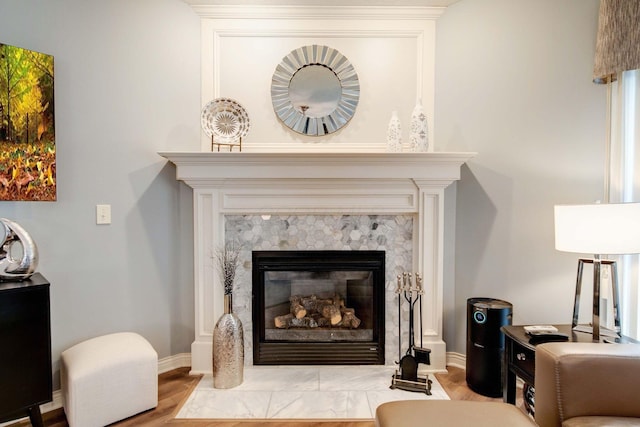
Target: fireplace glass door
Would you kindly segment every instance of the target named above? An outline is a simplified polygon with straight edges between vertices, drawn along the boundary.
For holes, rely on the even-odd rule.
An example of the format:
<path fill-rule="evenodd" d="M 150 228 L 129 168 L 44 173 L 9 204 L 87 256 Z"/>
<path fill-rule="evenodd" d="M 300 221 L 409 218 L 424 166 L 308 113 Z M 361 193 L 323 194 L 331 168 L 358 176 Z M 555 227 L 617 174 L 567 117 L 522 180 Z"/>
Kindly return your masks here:
<path fill-rule="evenodd" d="M 253 310 L 254 364 L 384 364 L 384 251 L 253 251 Z"/>

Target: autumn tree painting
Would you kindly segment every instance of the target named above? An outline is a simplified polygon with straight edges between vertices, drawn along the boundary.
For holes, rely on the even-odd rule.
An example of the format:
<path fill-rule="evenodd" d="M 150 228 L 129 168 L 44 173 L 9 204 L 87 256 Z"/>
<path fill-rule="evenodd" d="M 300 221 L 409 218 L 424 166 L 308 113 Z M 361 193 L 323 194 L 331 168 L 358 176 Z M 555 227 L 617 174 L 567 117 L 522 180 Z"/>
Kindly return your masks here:
<path fill-rule="evenodd" d="M 53 56 L 0 43 L 0 200 L 56 201 L 56 155 L 54 113 L 54 60 Z"/>

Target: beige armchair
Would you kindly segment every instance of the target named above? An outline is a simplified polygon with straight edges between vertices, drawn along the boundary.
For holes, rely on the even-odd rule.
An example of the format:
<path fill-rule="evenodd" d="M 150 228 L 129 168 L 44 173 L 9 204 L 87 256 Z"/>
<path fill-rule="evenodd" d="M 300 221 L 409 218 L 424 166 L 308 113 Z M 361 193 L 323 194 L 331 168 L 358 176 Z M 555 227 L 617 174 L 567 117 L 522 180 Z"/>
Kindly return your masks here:
<path fill-rule="evenodd" d="M 536 345 L 535 361 L 535 421 L 539 427 L 617 427 L 640 426 L 640 344 L 610 344 L 567 342 Z M 408 400 L 384 403 L 377 407 L 375 421 L 377 427 L 414 427 L 419 426 L 532 427 L 535 423 L 520 409 L 513 405 L 499 402 Z"/>
<path fill-rule="evenodd" d="M 541 344 L 536 347 L 535 368 L 535 421 L 541 427 L 635 426 L 640 426 L 640 344 L 605 344 L 595 343 L 558 342 Z"/>

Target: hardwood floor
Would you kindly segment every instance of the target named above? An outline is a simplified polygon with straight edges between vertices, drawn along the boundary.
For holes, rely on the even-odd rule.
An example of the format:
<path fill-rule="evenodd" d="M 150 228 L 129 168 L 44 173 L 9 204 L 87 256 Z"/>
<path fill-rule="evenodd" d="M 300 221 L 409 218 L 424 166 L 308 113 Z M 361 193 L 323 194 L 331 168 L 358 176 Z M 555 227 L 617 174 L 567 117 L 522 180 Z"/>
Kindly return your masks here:
<path fill-rule="evenodd" d="M 156 426 L 166 424 L 184 427 L 255 427 L 259 425 L 293 427 L 374 427 L 374 421 L 354 421 L 350 422 L 332 421 L 267 421 L 263 420 L 255 421 L 226 421 L 194 420 L 177 420 L 173 418 L 192 390 L 198 383 L 200 376 L 189 376 L 189 368 L 179 368 L 163 374 L 159 375 L 159 400 L 157 408 L 111 425 L 113 427 Z M 452 400 L 493 401 L 501 401 L 501 398 L 491 398 L 475 393 L 466 385 L 465 370 L 455 367 L 448 367 L 448 374 L 436 374 L 436 377 Z M 45 427 L 68 427 L 67 421 L 62 408 L 43 415 Z M 29 421 L 21 421 L 7 427 L 23 427 L 30 426 Z M 517 406 L 523 407 L 520 398 Z"/>

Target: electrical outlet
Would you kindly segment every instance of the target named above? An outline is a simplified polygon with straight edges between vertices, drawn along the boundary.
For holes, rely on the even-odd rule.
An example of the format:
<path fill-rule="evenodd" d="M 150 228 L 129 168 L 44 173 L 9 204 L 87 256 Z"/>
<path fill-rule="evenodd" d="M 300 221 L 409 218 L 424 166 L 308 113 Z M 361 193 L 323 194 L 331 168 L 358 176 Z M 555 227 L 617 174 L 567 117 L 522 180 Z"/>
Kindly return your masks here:
<path fill-rule="evenodd" d="M 111 224 L 111 205 L 105 204 L 107 205 L 96 205 L 96 224 Z"/>

